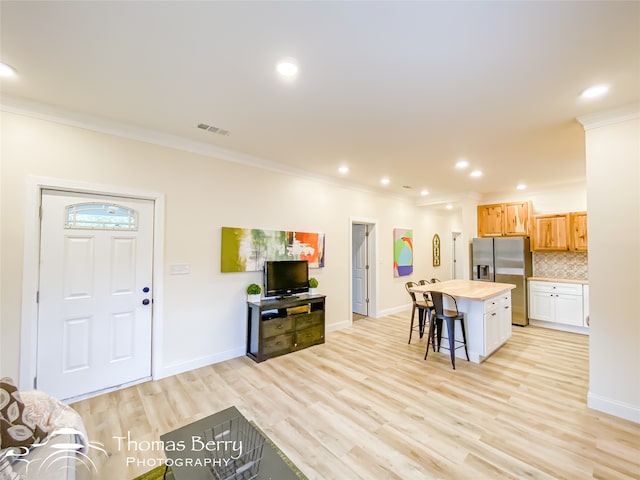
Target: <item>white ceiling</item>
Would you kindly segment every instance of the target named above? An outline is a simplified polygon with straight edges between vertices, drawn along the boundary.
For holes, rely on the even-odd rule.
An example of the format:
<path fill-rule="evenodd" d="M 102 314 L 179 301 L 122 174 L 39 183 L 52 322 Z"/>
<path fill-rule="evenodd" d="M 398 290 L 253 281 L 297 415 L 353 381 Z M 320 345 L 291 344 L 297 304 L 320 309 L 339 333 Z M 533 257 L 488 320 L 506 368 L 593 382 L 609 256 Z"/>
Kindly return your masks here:
<path fill-rule="evenodd" d="M 449 201 L 468 194 L 513 191 L 518 182 L 525 182 L 531 191 L 585 180 L 584 132 L 576 117 L 630 104 L 640 99 L 640 2 L 168 2 L 1 2 L 0 7 L 1 32 L 0 60 L 17 68 L 19 76 L 1 81 L 3 99 L 26 100 L 203 143 L 313 174 L 398 194 L 414 196 L 418 203 Z M 284 81 L 276 75 L 274 65 L 281 57 L 295 57 L 301 69 L 295 81 Z M 583 88 L 599 83 L 609 84 L 611 90 L 604 98 L 587 100 L 578 97 Z M 231 131 L 226 137 L 196 128 L 201 122 Z M 462 156 L 471 163 L 464 173 L 453 166 Z M 470 168 L 481 168 L 485 175 L 477 180 L 469 177 Z M 336 169 L 345 163 L 351 169 L 344 179 Z M 390 186 L 380 187 L 380 177 L 389 176 Z M 418 196 L 423 187 L 431 192 L 427 199 Z"/>

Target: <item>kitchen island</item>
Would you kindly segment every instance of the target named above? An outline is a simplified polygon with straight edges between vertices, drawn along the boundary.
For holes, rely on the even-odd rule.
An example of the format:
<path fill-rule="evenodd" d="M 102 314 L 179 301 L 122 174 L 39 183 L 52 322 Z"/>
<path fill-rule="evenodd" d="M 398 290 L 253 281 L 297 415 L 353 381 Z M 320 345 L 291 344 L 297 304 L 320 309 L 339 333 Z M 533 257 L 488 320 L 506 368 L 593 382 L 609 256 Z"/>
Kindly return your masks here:
<path fill-rule="evenodd" d="M 497 350 L 511 337 L 511 292 L 516 286 L 512 284 L 466 280 L 451 280 L 416 286 L 410 289 L 421 297 L 426 291 L 436 291 L 448 294 L 455 298 L 459 312 L 464 313 L 465 328 L 467 336 L 467 347 L 470 360 L 475 363 L 480 363 Z M 462 333 L 457 325 L 456 330 L 456 339 L 462 339 Z M 466 359 L 462 350 L 456 350 L 456 356 Z M 445 296 L 445 308 L 453 308 L 447 302 Z M 443 336 L 448 336 L 445 324 Z"/>

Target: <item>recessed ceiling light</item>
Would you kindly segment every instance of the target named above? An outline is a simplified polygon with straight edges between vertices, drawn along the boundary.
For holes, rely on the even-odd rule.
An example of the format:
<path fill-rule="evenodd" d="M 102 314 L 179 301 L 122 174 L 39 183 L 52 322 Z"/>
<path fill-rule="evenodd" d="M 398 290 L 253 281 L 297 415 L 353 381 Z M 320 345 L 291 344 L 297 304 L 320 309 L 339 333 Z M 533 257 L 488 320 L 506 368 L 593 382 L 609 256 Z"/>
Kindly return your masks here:
<path fill-rule="evenodd" d="M 390 183 L 390 179 L 386 177 L 385 177 L 380 180 L 380 183 L 384 185 L 388 185 Z"/>
<path fill-rule="evenodd" d="M 459 169 L 463 169 L 469 166 L 469 162 L 465 160 L 461 160 L 456 163 L 455 167 Z"/>
<path fill-rule="evenodd" d="M 451 210 L 453 207 L 453 205 L 451 204 L 447 204 L 446 207 L 446 209 Z"/>
<path fill-rule="evenodd" d="M 609 88 L 607 85 L 596 85 L 586 89 L 582 92 L 581 96 L 585 98 L 594 98 L 603 95 L 608 92 Z"/>
<path fill-rule="evenodd" d="M 478 170 L 473 170 L 470 175 L 473 177 L 481 177 L 483 175 L 482 171 Z"/>
<path fill-rule="evenodd" d="M 277 65 L 276 68 L 279 74 L 285 77 L 292 77 L 297 75 L 298 71 L 298 66 L 296 61 L 291 58 L 281 60 Z"/>
<path fill-rule="evenodd" d="M 15 76 L 16 75 L 16 71 L 13 67 L 9 65 L 4 63 L 0 63 L 0 76 L 5 77 Z"/>
<path fill-rule="evenodd" d="M 343 174 L 344 174 L 348 173 L 349 169 L 347 166 L 343 166 L 339 167 L 339 172 Z"/>
<path fill-rule="evenodd" d="M 518 184 L 516 188 L 519 190 L 523 190 L 527 188 L 528 187 L 524 184 Z"/>
<path fill-rule="evenodd" d="M 429 191 L 425 189 L 421 190 L 420 194 L 423 196 L 425 196 L 429 194 Z"/>

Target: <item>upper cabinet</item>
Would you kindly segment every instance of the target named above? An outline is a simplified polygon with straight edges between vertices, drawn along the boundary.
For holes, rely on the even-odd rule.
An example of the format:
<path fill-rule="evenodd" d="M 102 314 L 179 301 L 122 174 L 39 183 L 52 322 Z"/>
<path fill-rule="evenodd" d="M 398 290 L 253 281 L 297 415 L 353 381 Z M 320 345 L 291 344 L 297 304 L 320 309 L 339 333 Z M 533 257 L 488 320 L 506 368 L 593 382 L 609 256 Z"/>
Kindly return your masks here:
<path fill-rule="evenodd" d="M 478 209 L 477 219 L 478 217 L 478 237 L 484 237 L 503 236 L 503 204 L 496 204 L 494 205 L 479 205 L 477 211 Z"/>
<path fill-rule="evenodd" d="M 477 206 L 478 230 L 478 237 L 484 237 L 509 236 L 528 236 L 530 232 L 530 217 L 532 209 L 530 202 L 518 202 L 484 205 Z"/>
<path fill-rule="evenodd" d="M 530 224 L 531 206 L 530 202 L 522 202 L 518 203 L 507 203 L 504 207 L 504 225 L 503 229 L 504 235 L 511 236 L 528 236 L 530 232 Z"/>
<path fill-rule="evenodd" d="M 534 216 L 532 243 L 532 251 L 565 251 L 569 250 L 569 214 L 553 214 L 551 215 L 538 215 Z"/>
<path fill-rule="evenodd" d="M 564 251 L 587 252 L 587 212 L 572 212 L 559 214 L 539 215 L 534 216 L 531 247 L 532 251 Z"/>
<path fill-rule="evenodd" d="M 572 212 L 570 215 L 570 248 L 572 251 L 583 252 L 587 251 L 587 243 L 588 238 L 587 231 L 587 212 Z"/>

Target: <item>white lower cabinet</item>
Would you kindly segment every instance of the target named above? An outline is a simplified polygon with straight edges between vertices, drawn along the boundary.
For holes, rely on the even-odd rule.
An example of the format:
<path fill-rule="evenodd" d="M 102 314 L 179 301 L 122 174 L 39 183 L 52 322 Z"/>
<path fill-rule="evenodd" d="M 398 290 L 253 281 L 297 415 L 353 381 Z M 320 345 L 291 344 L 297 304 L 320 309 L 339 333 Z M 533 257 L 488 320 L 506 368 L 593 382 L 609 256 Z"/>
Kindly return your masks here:
<path fill-rule="evenodd" d="M 470 362 L 480 363 L 504 344 L 512 335 L 511 298 L 511 291 L 507 290 L 501 294 L 486 300 L 474 300 L 466 298 L 458 298 L 457 303 L 458 310 L 465 314 L 465 327 Z M 456 338 L 461 341 L 462 337 L 458 322 L 456 322 Z M 456 350 L 456 356 L 464 358 L 464 350 L 461 348 Z M 453 305 L 446 303 L 445 308 L 452 309 Z"/>
<path fill-rule="evenodd" d="M 582 327 L 585 326 L 585 319 L 583 311 L 583 284 L 559 283 L 540 281 L 529 281 L 529 319 Z"/>
<path fill-rule="evenodd" d="M 487 356 L 493 352 L 507 340 L 511 337 L 511 295 L 509 291 L 504 294 L 485 301 L 484 304 L 485 346 L 483 354 Z"/>

